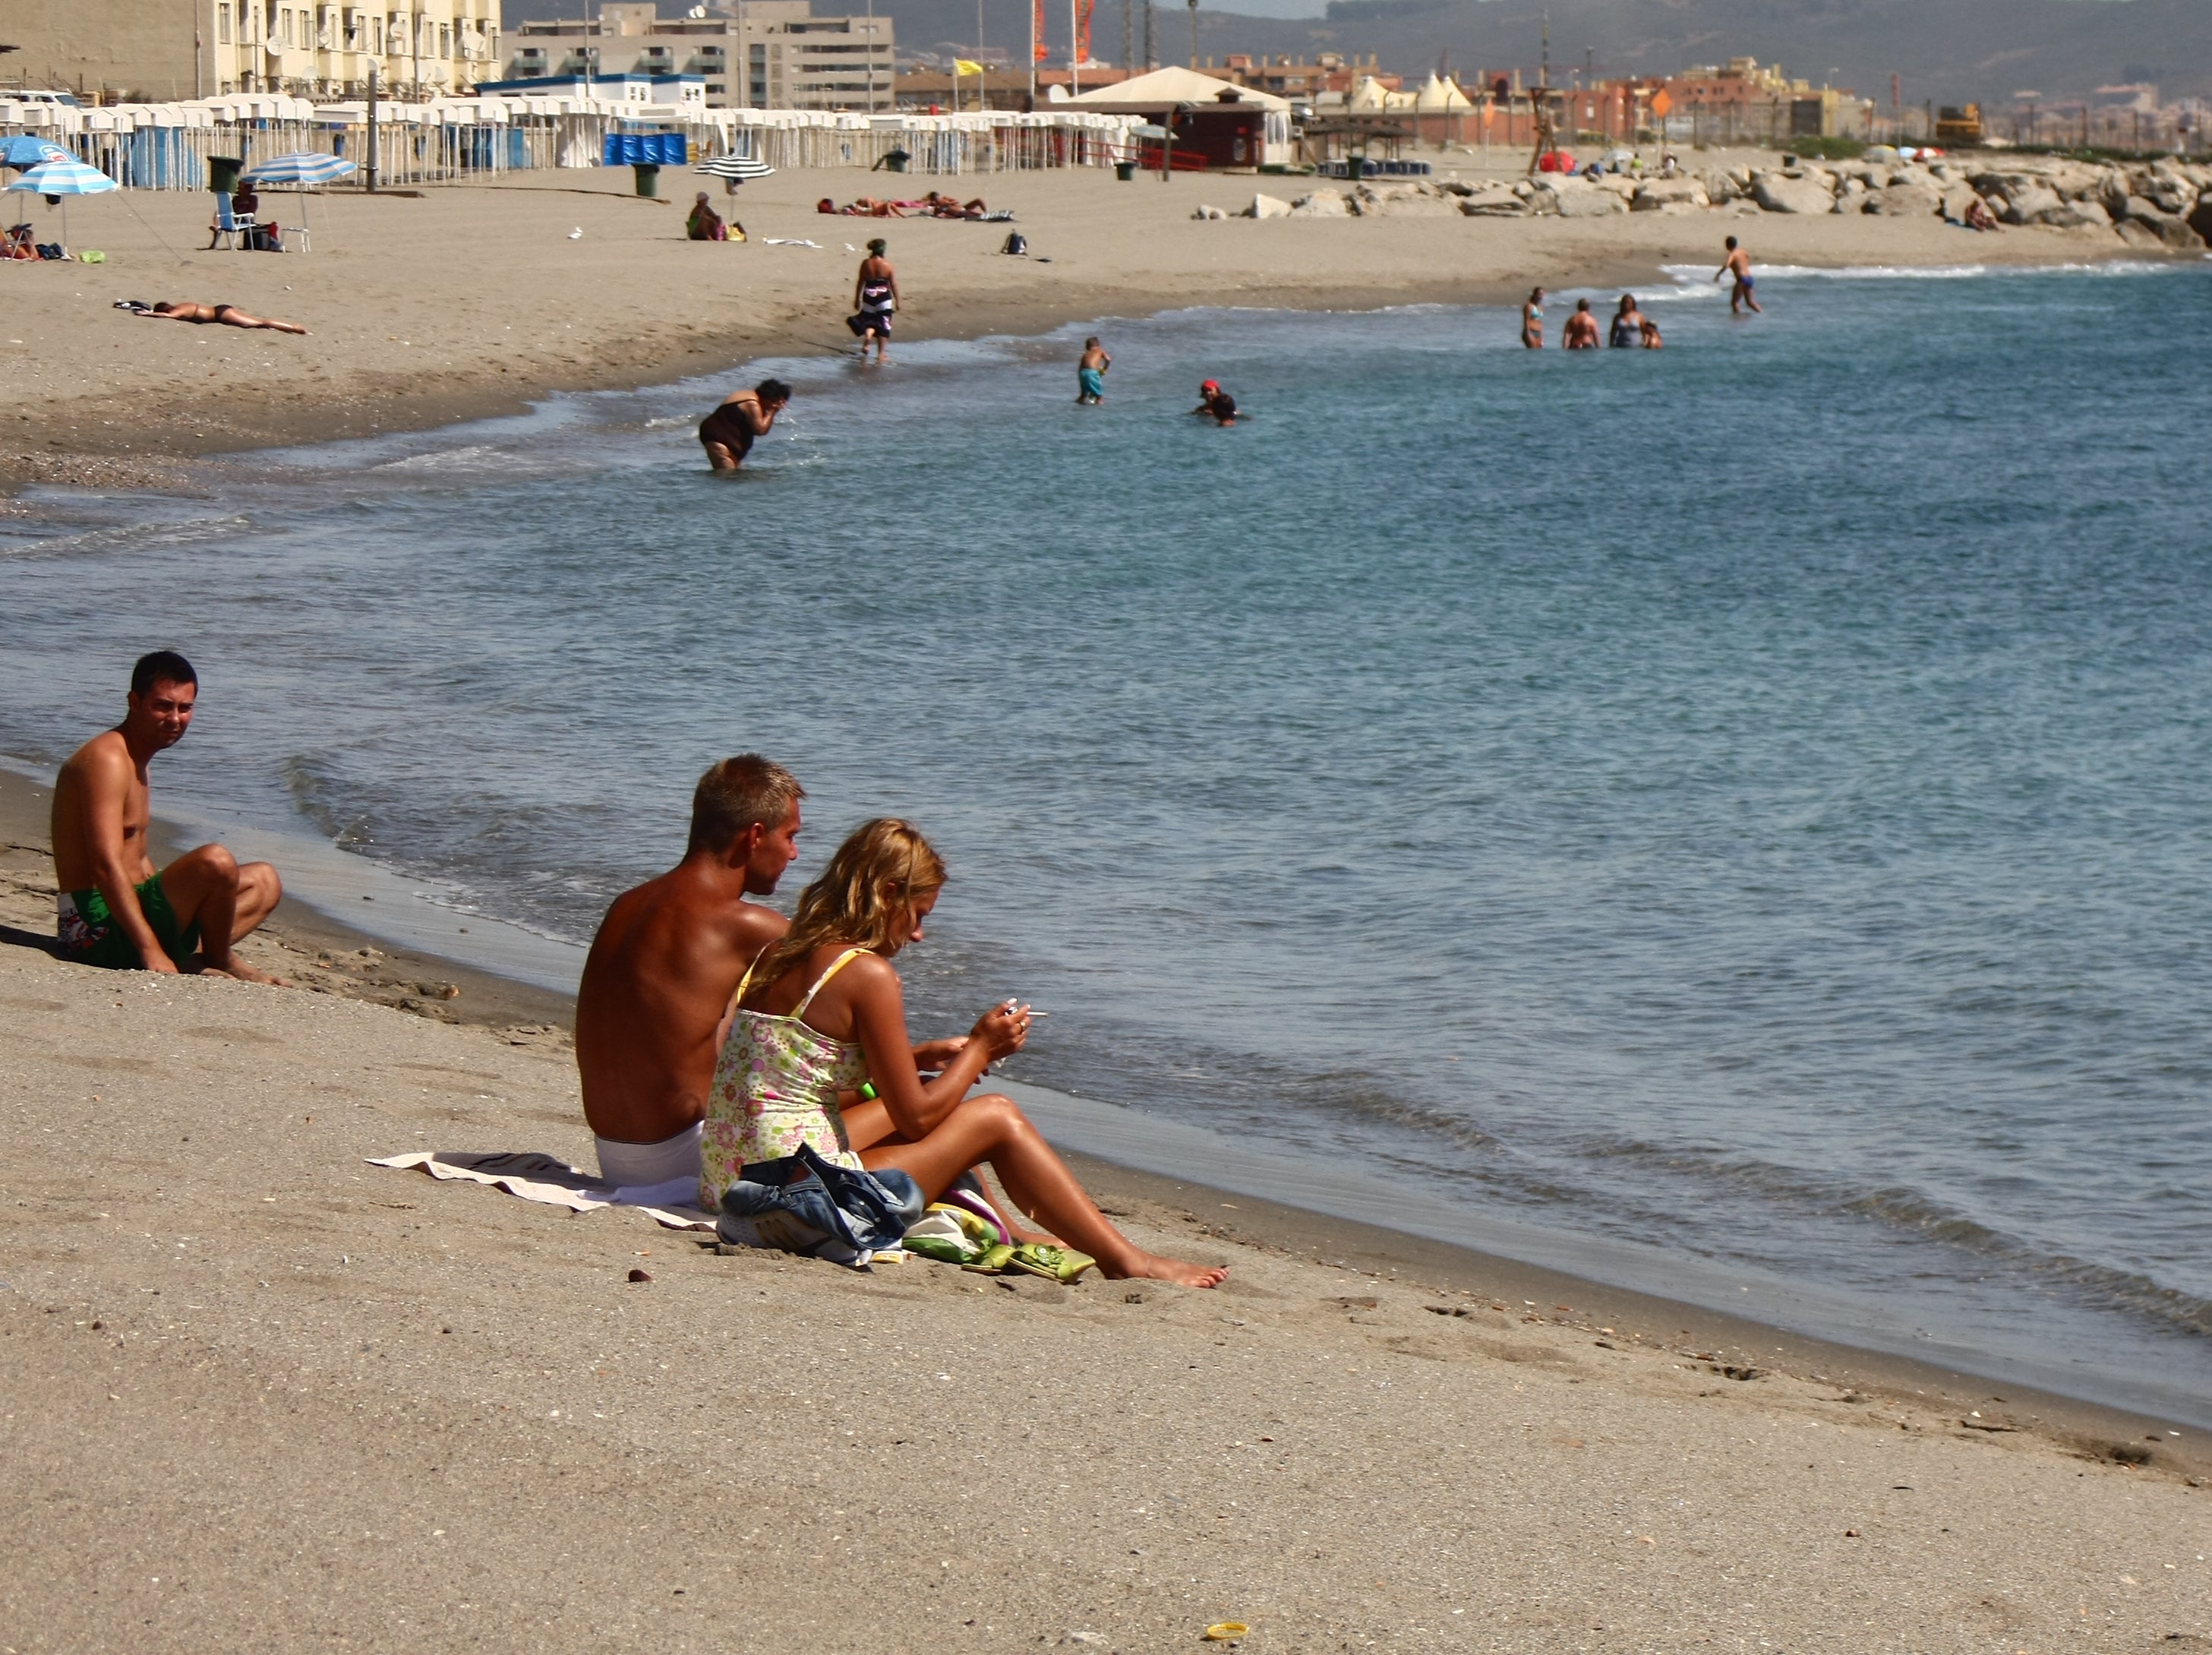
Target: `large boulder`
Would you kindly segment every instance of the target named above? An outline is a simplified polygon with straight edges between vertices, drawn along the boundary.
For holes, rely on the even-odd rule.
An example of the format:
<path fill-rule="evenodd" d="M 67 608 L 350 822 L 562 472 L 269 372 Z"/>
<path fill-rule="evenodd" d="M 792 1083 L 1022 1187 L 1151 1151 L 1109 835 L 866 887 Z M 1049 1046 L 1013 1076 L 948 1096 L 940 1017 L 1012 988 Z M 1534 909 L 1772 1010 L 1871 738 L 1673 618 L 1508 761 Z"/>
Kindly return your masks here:
<path fill-rule="evenodd" d="M 1509 186 L 1494 185 L 1474 191 L 1459 204 L 1460 211 L 1468 216 L 1526 216 L 1530 210 L 1528 204 Z"/>
<path fill-rule="evenodd" d="M 2061 229 L 2110 229 L 2112 217 L 2097 200 L 2087 198 L 2079 200 L 2063 201 L 2057 206 L 2043 211 L 2033 222 L 2048 228 Z"/>
<path fill-rule="evenodd" d="M 1257 219 L 1286 218 L 1292 215 L 1293 208 L 1291 203 L 1263 193 L 1255 193 L 1251 204 L 1242 216 Z"/>
<path fill-rule="evenodd" d="M 1713 168 L 1698 174 L 1697 181 L 1700 183 L 1711 204 L 1717 204 L 1737 198 L 1744 193 L 1733 173 L 1726 170 Z"/>
<path fill-rule="evenodd" d="M 2161 211 L 2151 202 L 2141 197 L 2130 197 L 2127 202 L 2124 222 L 2139 224 L 2157 236 L 2164 247 L 2175 252 L 2191 252 L 2204 248 L 2207 239 L 2185 219 L 2178 215 Z"/>
<path fill-rule="evenodd" d="M 1322 188 L 1297 199 L 1291 204 L 1289 216 L 1316 218 L 1346 218 L 1353 216 L 1349 197 L 1342 191 Z"/>
<path fill-rule="evenodd" d="M 1352 199 L 1353 210 L 1363 216 L 1457 216 L 1460 210 L 1456 200 L 1423 184 L 1388 185 L 1375 187 L 1362 183 L 1355 188 Z"/>
<path fill-rule="evenodd" d="M 2045 215 L 2056 212 L 2066 204 L 2056 191 L 2041 183 L 2023 179 L 2016 189 L 2008 189 L 2004 192 L 2008 203 L 2007 211 L 2002 215 L 2007 222 L 2017 224 L 2030 224 L 2042 222 Z"/>
<path fill-rule="evenodd" d="M 1542 203 L 1545 197 L 1550 197 L 1549 210 L 1568 219 L 1626 214 L 1629 204 L 1614 192 L 1599 187 L 1581 179 L 1554 179 L 1537 183 L 1535 198 L 1539 212 L 1547 210 Z"/>
<path fill-rule="evenodd" d="M 1703 183 L 1688 177 L 1645 179 L 1636 190 L 1629 204 L 1632 212 L 1656 211 L 1670 209 L 1680 210 L 1702 209 L 1711 204 L 1711 198 Z"/>
<path fill-rule="evenodd" d="M 2190 228 L 2208 242 L 2212 242 L 2212 189 L 2209 189 L 2200 196 L 2197 205 L 2186 221 Z"/>
<path fill-rule="evenodd" d="M 2115 227 L 2119 238 L 2129 246 L 2144 251 L 2163 252 L 2166 244 L 2157 232 L 2148 225 L 2133 220 L 2123 219 Z"/>
<path fill-rule="evenodd" d="M 1950 184 L 1940 198 L 1939 210 L 1946 219 L 1959 222 L 1964 222 L 1968 210 L 1978 198 L 1971 185 L 1960 181 Z"/>
<path fill-rule="evenodd" d="M 1869 215 L 1929 218 L 1942 209 L 1943 197 L 1931 183 L 1895 184 L 1867 192 L 1862 210 Z"/>
<path fill-rule="evenodd" d="M 1808 215 L 1832 213 L 1836 204 L 1833 192 L 1825 180 L 1809 176 L 1793 177 L 1776 173 L 1755 173 L 1749 193 L 1759 207 L 1766 212 Z"/>

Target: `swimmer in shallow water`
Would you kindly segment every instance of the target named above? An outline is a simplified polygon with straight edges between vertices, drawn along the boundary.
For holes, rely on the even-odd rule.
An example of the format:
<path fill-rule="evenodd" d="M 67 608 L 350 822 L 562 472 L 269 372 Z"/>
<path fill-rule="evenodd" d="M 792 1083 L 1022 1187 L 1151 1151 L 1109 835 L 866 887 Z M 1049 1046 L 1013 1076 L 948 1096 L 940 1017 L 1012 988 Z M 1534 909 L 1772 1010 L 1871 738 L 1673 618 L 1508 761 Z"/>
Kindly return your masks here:
<path fill-rule="evenodd" d="M 698 426 L 698 437 L 716 474 L 738 471 L 757 437 L 766 434 L 791 399 L 792 388 L 781 380 L 769 377 L 752 388 L 734 392 L 714 409 Z"/>
<path fill-rule="evenodd" d="M 1110 368 L 1112 358 L 1103 348 L 1097 337 L 1086 338 L 1085 346 L 1079 362 L 1079 404 L 1095 405 L 1102 403 L 1105 373 Z"/>
<path fill-rule="evenodd" d="M 1593 350 L 1599 348 L 1601 341 L 1596 319 L 1590 312 L 1589 299 L 1577 300 L 1576 311 L 1569 316 L 1565 331 L 1563 348 L 1568 350 Z"/>
<path fill-rule="evenodd" d="M 1234 399 L 1221 388 L 1218 381 L 1209 380 L 1202 382 L 1200 388 L 1201 403 L 1191 412 L 1195 416 L 1211 416 L 1221 428 L 1233 426 L 1238 416 L 1238 409 Z"/>
<path fill-rule="evenodd" d="M 1541 287 L 1535 287 L 1522 308 L 1522 324 L 1521 340 L 1525 348 L 1540 350 L 1543 344 L 1543 316 L 1542 303 L 1546 292 Z"/>
<path fill-rule="evenodd" d="M 1640 319 L 1639 327 L 1642 349 L 1662 349 L 1663 343 L 1659 328 L 1654 320 L 1647 315 Z"/>
<path fill-rule="evenodd" d="M 286 321 L 255 318 L 228 304 L 210 304 L 188 301 L 161 301 L 148 308 L 137 310 L 135 313 L 146 319 L 173 319 L 204 325 L 216 324 L 249 330 L 275 331 L 303 337 L 309 332 L 304 326 Z"/>

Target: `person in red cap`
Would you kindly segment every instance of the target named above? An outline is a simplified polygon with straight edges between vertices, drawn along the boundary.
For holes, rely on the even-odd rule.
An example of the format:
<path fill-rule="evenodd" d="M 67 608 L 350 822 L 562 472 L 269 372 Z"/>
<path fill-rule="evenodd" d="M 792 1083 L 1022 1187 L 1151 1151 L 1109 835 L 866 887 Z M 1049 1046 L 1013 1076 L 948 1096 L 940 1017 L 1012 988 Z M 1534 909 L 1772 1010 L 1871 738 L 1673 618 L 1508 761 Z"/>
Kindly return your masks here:
<path fill-rule="evenodd" d="M 1223 390 L 1218 381 L 1207 379 L 1200 386 L 1201 403 L 1191 411 L 1197 416 L 1211 416 L 1220 427 L 1232 426 L 1236 422 L 1238 410 L 1234 399 Z"/>

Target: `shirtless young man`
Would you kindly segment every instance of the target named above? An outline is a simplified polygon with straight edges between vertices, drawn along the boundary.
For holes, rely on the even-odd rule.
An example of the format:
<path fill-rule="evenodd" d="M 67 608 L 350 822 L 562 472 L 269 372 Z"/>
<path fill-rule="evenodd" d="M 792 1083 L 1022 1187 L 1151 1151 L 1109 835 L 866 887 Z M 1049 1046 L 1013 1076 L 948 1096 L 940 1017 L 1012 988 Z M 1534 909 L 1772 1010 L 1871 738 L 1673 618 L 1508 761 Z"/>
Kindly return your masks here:
<path fill-rule="evenodd" d="M 1112 357 L 1102 346 L 1098 337 L 1093 336 L 1086 338 L 1084 350 L 1079 361 L 1079 393 L 1077 400 L 1079 405 L 1096 405 L 1103 402 L 1104 375 L 1110 368 Z"/>
<path fill-rule="evenodd" d="M 756 755 L 743 755 L 714 765 L 697 783 L 685 857 L 674 869 L 617 898 L 599 929 L 584 968 L 577 1000 L 575 1043 L 586 1122 L 597 1136 L 601 1174 L 617 1187 L 652 1185 L 699 1176 L 699 1136 L 728 1005 L 748 964 L 787 928 L 784 916 L 746 898 L 770 894 L 797 855 L 803 790 L 790 772 Z"/>
<path fill-rule="evenodd" d="M 753 959 L 789 928 L 784 916 L 747 898 L 770 894 L 797 855 L 803 789 L 789 771 L 757 755 L 742 755 L 714 765 L 699 781 L 685 856 L 676 868 L 618 897 L 607 912 L 587 957 L 578 993 L 575 1042 L 586 1122 L 596 1135 L 601 1177 L 618 1188 L 699 1180 L 701 1131 L 733 995 Z M 884 1104 L 853 1096 L 843 1112 L 854 1147 L 870 1147 L 893 1135 Z M 953 1061 L 967 1043 L 960 1037 L 915 1044 L 917 1061 L 933 1070 Z M 1037 1238 L 1012 1222 L 1019 1238 Z"/>
<path fill-rule="evenodd" d="M 1754 283 L 1749 254 L 1741 248 L 1735 236 L 1725 238 L 1727 258 L 1714 278 L 1716 282 L 1732 277 L 1734 281 L 1730 301 L 1732 315 L 1740 315 L 1743 306 L 1747 305 L 1754 313 L 1764 313 L 1753 295 Z"/>
<path fill-rule="evenodd" d="M 180 654 L 161 650 L 142 657 L 134 666 L 124 722 L 85 744 L 60 768 L 52 802 L 52 839 L 58 885 L 58 931 L 61 958 L 103 967 L 173 973 L 198 969 L 258 983 L 277 983 L 236 958 L 232 946 L 265 920 L 281 901 L 282 884 L 268 863 L 240 864 L 221 844 L 201 845 L 156 873 L 146 850 L 151 799 L 147 770 L 152 757 L 181 739 L 193 718 L 198 687 L 196 672 Z"/>

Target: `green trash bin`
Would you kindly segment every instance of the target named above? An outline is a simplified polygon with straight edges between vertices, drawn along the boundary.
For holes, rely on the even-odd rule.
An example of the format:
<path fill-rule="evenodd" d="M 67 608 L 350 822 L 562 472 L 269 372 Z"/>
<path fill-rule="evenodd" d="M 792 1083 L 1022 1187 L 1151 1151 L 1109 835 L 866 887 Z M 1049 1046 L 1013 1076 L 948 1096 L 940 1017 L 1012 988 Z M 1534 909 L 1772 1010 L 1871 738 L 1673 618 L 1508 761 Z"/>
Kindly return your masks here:
<path fill-rule="evenodd" d="M 210 155 L 206 159 L 208 173 L 208 187 L 212 192 L 228 195 L 235 194 L 243 164 L 240 158 Z"/>
<path fill-rule="evenodd" d="M 884 169 L 895 173 L 905 173 L 911 155 L 902 149 L 893 149 L 882 157 L 878 165 Z"/>
<path fill-rule="evenodd" d="M 1137 163 L 1130 161 L 1115 162 L 1115 169 L 1118 181 L 1125 182 L 1133 181 L 1137 169 Z"/>
<path fill-rule="evenodd" d="M 635 177 L 635 192 L 639 198 L 657 198 L 657 182 L 660 167 L 657 164 L 635 163 L 633 167 Z"/>

